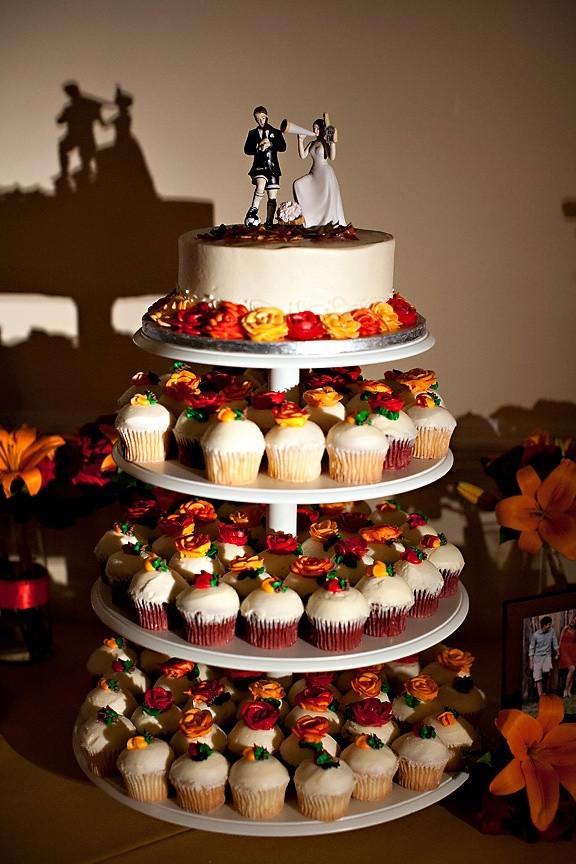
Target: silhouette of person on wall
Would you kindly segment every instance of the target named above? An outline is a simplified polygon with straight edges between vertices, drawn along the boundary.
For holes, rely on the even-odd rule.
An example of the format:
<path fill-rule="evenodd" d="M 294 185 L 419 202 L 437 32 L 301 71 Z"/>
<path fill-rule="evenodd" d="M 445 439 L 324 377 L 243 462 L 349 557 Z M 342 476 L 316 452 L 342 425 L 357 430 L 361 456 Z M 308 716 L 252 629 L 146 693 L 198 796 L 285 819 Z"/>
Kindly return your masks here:
<path fill-rule="evenodd" d="M 117 109 L 116 115 L 102 125 L 114 127 L 115 138 L 111 145 L 100 148 L 95 154 L 97 174 L 95 187 L 98 191 L 122 196 L 128 200 L 136 200 L 147 195 L 155 195 L 154 184 L 138 141 L 134 137 L 131 132 L 132 117 L 130 110 L 133 103 L 133 97 L 117 85 L 114 102 Z"/>
<path fill-rule="evenodd" d="M 73 150 L 78 150 L 81 166 L 77 176 L 79 180 L 89 182 L 92 178 L 94 157 L 97 149 L 94 134 L 94 124 L 98 122 L 105 126 L 101 113 L 101 109 L 106 100 L 98 100 L 82 94 L 77 82 L 68 82 L 62 87 L 70 100 L 56 119 L 56 123 L 67 126 L 67 132 L 59 142 L 60 184 L 69 185 L 69 155 Z"/>

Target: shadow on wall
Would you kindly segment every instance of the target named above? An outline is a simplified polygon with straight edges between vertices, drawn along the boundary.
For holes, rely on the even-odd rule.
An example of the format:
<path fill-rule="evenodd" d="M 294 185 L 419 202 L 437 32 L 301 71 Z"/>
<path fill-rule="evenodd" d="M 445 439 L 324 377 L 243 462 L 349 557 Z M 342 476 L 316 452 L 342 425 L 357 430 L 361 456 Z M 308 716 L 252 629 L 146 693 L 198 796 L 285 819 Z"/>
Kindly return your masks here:
<path fill-rule="evenodd" d="M 72 299 L 77 308 L 78 330 L 76 341 L 33 329 L 28 340 L 10 348 L 0 344 L 0 362 L 3 372 L 0 423 L 11 426 L 26 422 L 48 431 L 67 432 L 100 414 L 115 409 L 116 399 L 125 389 L 134 373 L 155 363 L 133 345 L 130 337 L 112 332 L 111 309 L 116 298 L 146 295 L 164 296 L 175 288 L 177 279 L 177 237 L 186 231 L 213 225 L 213 207 L 209 202 L 163 199 L 158 195 L 138 141 L 131 133 L 130 96 L 118 88 L 113 104 L 84 96 L 73 82 L 64 87 L 70 100 L 56 120 L 66 128 L 59 145 L 60 175 L 55 182 L 55 195 L 37 189 L 24 192 L 17 189 L 0 193 L 0 294 L 38 294 Z M 93 130 L 96 123 L 114 130 L 114 142 L 97 148 Z M 107 107 L 114 113 L 108 121 L 104 115 Z M 72 160 L 80 165 L 71 171 Z"/>

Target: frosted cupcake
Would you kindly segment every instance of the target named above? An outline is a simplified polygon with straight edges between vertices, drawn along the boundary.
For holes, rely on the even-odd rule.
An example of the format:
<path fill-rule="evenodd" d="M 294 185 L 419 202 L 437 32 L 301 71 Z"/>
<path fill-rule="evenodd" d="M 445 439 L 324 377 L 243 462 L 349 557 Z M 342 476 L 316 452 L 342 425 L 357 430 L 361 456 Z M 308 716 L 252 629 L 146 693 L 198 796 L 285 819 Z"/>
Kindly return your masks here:
<path fill-rule="evenodd" d="M 207 744 L 210 748 L 222 752 L 227 746 L 227 735 L 214 720 L 212 713 L 207 709 L 193 707 L 184 709 L 179 722 L 179 728 L 170 739 L 170 745 L 178 757 L 187 752 L 190 743 Z"/>
<path fill-rule="evenodd" d="M 170 411 L 160 404 L 152 393 L 134 395 L 129 404 L 120 409 L 117 415 L 115 423 L 123 448 L 124 459 L 129 462 L 156 462 L 163 461 L 167 458 L 171 437 L 171 430 L 174 424 L 174 418 Z"/>
<path fill-rule="evenodd" d="M 309 413 L 292 402 L 285 402 L 271 411 L 276 425 L 265 434 L 265 442 L 268 465 L 268 475 L 277 480 L 288 482 L 308 482 L 317 479 L 321 472 L 321 462 L 325 447 L 325 437 L 321 429 L 309 419 Z"/>
<path fill-rule="evenodd" d="M 326 437 L 326 447 L 329 459 L 329 474 L 332 479 L 349 485 L 361 485 L 382 482 L 382 468 L 388 447 L 386 436 L 369 422 L 369 412 L 362 411 L 357 414 L 348 414 L 345 420 L 334 425 L 329 431 Z"/>
<path fill-rule="evenodd" d="M 336 684 L 337 673 L 331 669 L 327 671 L 303 673 L 302 677 L 298 677 L 291 685 L 288 691 L 287 698 L 288 703 L 293 707 L 296 703 L 296 698 L 305 688 L 314 687 L 328 688 L 332 693 L 334 699 L 338 702 L 342 695 Z"/>
<path fill-rule="evenodd" d="M 270 651 L 288 647 L 296 643 L 298 636 L 298 626 L 304 610 L 302 601 L 296 592 L 284 585 L 282 581 L 269 577 L 260 584 L 259 588 L 249 594 L 240 604 L 240 614 L 245 623 L 244 637 L 248 643 Z"/>
<path fill-rule="evenodd" d="M 373 564 L 373 559 L 367 552 L 367 543 L 362 537 L 349 537 L 346 539 L 339 540 L 334 546 L 334 553 L 332 559 L 334 563 L 336 572 L 339 577 L 347 579 L 352 586 L 356 586 L 360 579 L 365 575 L 367 568 Z"/>
<path fill-rule="evenodd" d="M 399 757 L 396 781 L 403 787 L 416 791 L 429 791 L 438 787 L 441 783 L 445 768 L 450 758 L 449 749 L 437 738 L 435 730 L 422 724 L 417 724 L 413 731 L 407 733 L 392 742 L 391 748 Z"/>
<path fill-rule="evenodd" d="M 408 514 L 402 508 L 399 502 L 394 499 L 380 501 L 371 511 L 370 516 L 371 521 L 376 525 L 391 525 L 402 526 L 406 521 Z"/>
<path fill-rule="evenodd" d="M 176 606 L 185 623 L 185 638 L 194 645 L 222 645 L 230 641 L 234 636 L 239 604 L 239 597 L 232 587 L 220 581 L 218 576 L 204 571 L 197 575 L 193 585 L 180 592 L 176 599 Z"/>
<path fill-rule="evenodd" d="M 349 690 L 343 695 L 340 701 L 340 709 L 343 710 L 349 705 L 367 698 L 375 698 L 386 703 L 390 701 L 388 696 L 389 688 L 387 683 L 385 683 L 377 672 L 368 670 L 357 670 L 352 677 Z"/>
<path fill-rule="evenodd" d="M 145 733 L 135 735 L 128 740 L 125 748 L 120 754 L 117 761 L 118 770 L 122 776 L 127 793 L 130 798 L 143 802 L 150 803 L 163 801 L 168 797 L 169 791 L 168 773 L 175 754 L 165 741 Z"/>
<path fill-rule="evenodd" d="M 329 822 L 343 817 L 348 813 L 351 796 L 355 785 L 355 777 L 353 771 L 346 762 L 335 759 L 324 750 L 315 754 L 313 759 L 304 761 L 296 768 L 294 779 L 299 809 L 303 815 L 309 818 Z"/>
<path fill-rule="evenodd" d="M 125 659 L 130 659 L 135 663 L 137 659 L 137 654 L 124 638 L 119 636 L 109 636 L 104 639 L 101 645 L 90 654 L 87 663 L 87 670 L 90 676 L 95 680 L 97 680 L 110 671 L 112 663 L 118 658 Z"/>
<path fill-rule="evenodd" d="M 246 418 L 257 424 L 264 434 L 275 426 L 275 420 L 273 414 L 273 409 L 281 405 L 285 398 L 285 393 L 281 391 L 270 391 L 263 389 L 250 393 L 249 403 L 245 410 L 245 414 Z"/>
<path fill-rule="evenodd" d="M 201 673 L 200 666 L 193 661 L 163 657 L 156 663 L 156 668 L 161 674 L 156 676 L 155 681 L 156 685 L 162 687 L 171 693 L 174 703 L 180 707 L 186 703 L 189 689 L 198 679 Z"/>
<path fill-rule="evenodd" d="M 367 554 L 375 560 L 387 563 L 394 563 L 399 560 L 402 554 L 405 550 L 405 547 L 401 541 L 402 534 L 402 530 L 399 526 L 378 524 L 360 529 L 360 535 L 367 545 Z"/>
<path fill-rule="evenodd" d="M 486 704 L 486 697 L 483 691 L 476 687 L 468 669 L 462 669 L 453 679 L 450 684 L 443 684 L 440 688 L 439 696 L 443 706 L 448 706 L 456 710 L 462 717 L 475 726 L 479 723 Z"/>
<path fill-rule="evenodd" d="M 187 583 L 180 575 L 169 568 L 165 560 L 151 555 L 144 562 L 144 566 L 132 579 L 128 592 L 135 606 L 138 616 L 140 627 L 151 630 L 169 630 L 169 611 L 172 607 L 177 595 L 187 587 Z"/>
<path fill-rule="evenodd" d="M 279 814 L 284 807 L 285 793 L 290 780 L 288 770 L 266 748 L 252 745 L 246 748 L 241 759 L 232 765 L 228 778 L 233 800 L 234 807 L 239 813 L 247 818 L 257 820 L 269 819 Z"/>
<path fill-rule="evenodd" d="M 271 753 L 277 752 L 284 737 L 279 725 L 280 712 L 278 708 L 263 700 L 255 700 L 244 704 L 241 710 L 241 718 L 230 731 L 228 738 L 228 748 L 234 755 L 241 755 L 246 748 L 253 745 L 263 747 Z"/>
<path fill-rule="evenodd" d="M 402 530 L 402 536 L 403 542 L 407 545 L 418 546 L 424 536 L 438 534 L 437 530 L 429 523 L 428 519 L 424 513 L 411 513 L 407 518 L 405 523 L 401 526 Z"/>
<path fill-rule="evenodd" d="M 150 548 L 139 542 L 135 544 L 128 543 L 123 545 L 120 551 L 114 553 L 108 558 L 105 568 L 105 582 L 110 586 L 112 602 L 116 605 L 121 606 L 130 605 L 128 590 L 132 579 L 142 568 L 144 560 L 151 554 Z"/>
<path fill-rule="evenodd" d="M 428 560 L 432 562 L 439 570 L 444 580 L 444 585 L 440 597 L 452 596 L 457 593 L 460 575 L 464 566 L 464 559 L 459 549 L 453 544 L 448 542 L 444 534 L 440 533 L 436 535 L 425 535 L 420 542 L 419 546 L 424 552 Z"/>
<path fill-rule="evenodd" d="M 146 372 L 142 371 L 135 373 L 132 377 L 130 387 L 118 398 L 118 407 L 120 408 L 129 403 L 133 396 L 140 394 L 144 395 L 148 392 L 152 392 L 155 397 L 159 399 L 162 393 L 162 382 L 160 376 L 150 370 Z"/>
<path fill-rule="evenodd" d="M 164 376 L 162 382 L 162 393 L 158 401 L 163 405 L 176 417 L 186 408 L 189 399 L 200 392 L 199 390 L 201 381 L 200 377 L 193 372 L 183 363 L 178 361 L 173 364 L 172 371 L 168 376 Z"/>
<path fill-rule="evenodd" d="M 422 669 L 418 654 L 413 654 L 384 663 L 384 671 L 392 693 L 400 694 L 404 689 L 404 685 L 407 680 L 420 674 Z"/>
<path fill-rule="evenodd" d="M 404 728 L 423 720 L 427 715 L 442 711 L 443 703 L 439 695 L 439 688 L 435 681 L 428 676 L 421 674 L 405 681 L 403 693 L 395 698 L 392 703 L 392 711 L 394 719 Z"/>
<path fill-rule="evenodd" d="M 402 410 L 403 402 L 400 397 L 389 394 L 375 394 L 368 399 L 371 412 L 370 421 L 385 434 L 389 444 L 383 466 L 384 470 L 396 470 L 409 467 L 417 434 L 416 428 L 410 417 Z"/>
<path fill-rule="evenodd" d="M 176 550 L 168 565 L 188 583 L 193 583 L 196 576 L 203 572 L 215 575 L 223 574 L 224 568 L 217 555 L 217 547 L 210 539 L 208 535 L 198 531 L 175 539 Z"/>
<path fill-rule="evenodd" d="M 181 709 L 173 703 L 172 693 L 158 685 L 147 690 L 144 695 L 143 704 L 134 711 L 130 719 L 140 733 L 147 732 L 157 737 L 168 738 L 172 736 L 178 728 L 182 713 Z"/>
<path fill-rule="evenodd" d="M 289 572 L 284 581 L 285 585 L 294 591 L 305 601 L 319 588 L 325 578 L 330 574 L 335 574 L 335 565 L 330 559 L 324 558 L 315 558 L 307 555 L 303 555 L 294 561 L 290 568 Z"/>
<path fill-rule="evenodd" d="M 341 733 L 344 740 L 353 741 L 360 735 L 375 735 L 386 744 L 399 735 L 398 727 L 392 718 L 392 703 L 373 697 L 368 697 L 349 704 L 344 711 L 345 722 Z"/>
<path fill-rule="evenodd" d="M 191 684 L 188 691 L 189 699 L 186 705 L 186 709 L 194 707 L 209 710 L 213 717 L 216 724 L 225 731 L 229 731 L 236 721 L 236 705 L 233 701 L 223 682 L 217 679 L 200 679 Z"/>
<path fill-rule="evenodd" d="M 341 754 L 341 760 L 349 765 L 353 772 L 355 781 L 352 797 L 362 801 L 380 801 L 392 792 L 393 778 L 397 768 L 398 757 L 377 735 L 359 735 Z"/>
<path fill-rule="evenodd" d="M 134 544 L 143 542 L 145 538 L 142 534 L 131 521 L 115 522 L 113 527 L 105 532 L 101 537 L 95 546 L 94 553 L 97 561 L 99 565 L 105 581 L 105 566 L 108 559 L 113 553 L 120 551 L 125 544 Z"/>
<path fill-rule="evenodd" d="M 369 603 L 370 612 L 363 631 L 368 635 L 380 637 L 388 637 L 400 635 L 406 628 L 406 622 L 408 615 L 414 604 L 414 592 L 400 575 L 396 575 L 392 564 L 376 561 L 373 565 L 369 566 L 366 574 L 357 584 L 357 588 L 363 595 Z"/>
<path fill-rule="evenodd" d="M 271 576 L 282 579 L 286 577 L 290 570 L 291 565 L 304 553 L 299 543 L 298 538 L 291 534 L 280 531 L 277 531 L 272 533 L 268 533 L 265 539 L 266 547 L 260 554 L 267 573 Z"/>
<path fill-rule="evenodd" d="M 264 436 L 256 424 L 244 418 L 241 412 L 224 405 L 218 413 L 215 420 L 203 436 L 201 443 L 206 465 L 206 471 L 209 481 L 220 485 L 237 486 L 247 485 L 256 481 L 265 447 Z"/>
<path fill-rule="evenodd" d="M 413 453 L 414 458 L 431 459 L 440 459 L 447 455 L 452 435 L 456 426 L 456 420 L 447 409 L 440 405 L 436 404 L 436 398 L 427 393 L 422 393 L 417 396 L 413 405 L 407 408 L 406 412 L 415 425 L 417 432 Z"/>
<path fill-rule="evenodd" d="M 428 716 L 424 718 L 424 724 L 434 729 L 438 738 L 448 749 L 451 757 L 445 767 L 445 771 L 450 772 L 458 771 L 462 768 L 466 754 L 470 751 L 477 737 L 476 733 L 472 725 L 451 708 L 447 708 L 446 710 L 437 715 Z"/>
<path fill-rule="evenodd" d="M 368 601 L 357 589 L 350 587 L 347 581 L 336 576 L 328 575 L 320 588 L 311 595 L 306 606 L 306 614 L 309 625 L 309 641 L 321 650 L 346 652 L 358 647 L 362 639 L 363 628 L 369 615 L 370 609 Z"/>
<path fill-rule="evenodd" d="M 101 777 L 113 777 L 116 773 L 116 762 L 128 739 L 136 733 L 136 728 L 132 722 L 123 715 L 108 706 L 99 710 L 95 715 L 88 718 L 79 726 L 77 733 L 78 743 L 87 763 L 89 770 Z"/>
<path fill-rule="evenodd" d="M 189 397 L 187 405 L 177 418 L 173 431 L 174 436 L 178 450 L 178 459 L 184 465 L 191 468 L 205 469 L 205 463 L 200 441 L 208 427 L 209 422 L 222 406 L 224 399 L 220 394 L 199 394 Z"/>
<path fill-rule="evenodd" d="M 475 658 L 467 651 L 455 648 L 444 647 L 436 654 L 436 659 L 428 664 L 422 669 L 422 673 L 431 676 L 440 686 L 446 684 L 451 684 L 455 676 L 461 673 L 468 676 Z"/>
<path fill-rule="evenodd" d="M 194 516 L 190 513 L 183 511 L 175 511 L 177 512 L 166 514 L 162 514 L 158 521 L 158 528 L 161 534 L 153 540 L 151 548 L 154 554 L 168 561 L 176 552 L 176 540 L 194 533 L 196 526 Z"/>
<path fill-rule="evenodd" d="M 112 662 L 111 673 L 118 684 L 121 690 L 128 691 L 138 699 L 142 696 L 149 687 L 150 683 L 148 676 L 130 659 L 118 658 Z"/>
<path fill-rule="evenodd" d="M 218 530 L 214 543 L 218 559 L 222 564 L 225 572 L 228 568 L 231 561 L 239 557 L 250 556 L 254 555 L 255 551 L 249 544 L 249 533 L 247 527 L 219 523 Z"/>
<path fill-rule="evenodd" d="M 309 530 L 309 536 L 302 541 L 302 551 L 304 555 L 317 558 L 331 558 L 334 553 L 334 546 L 337 541 L 343 539 L 336 520 L 332 519 L 321 519 L 311 524 Z"/>
<path fill-rule="evenodd" d="M 327 719 L 319 716 L 303 715 L 292 727 L 290 734 L 283 740 L 280 746 L 280 755 L 284 762 L 292 768 L 297 767 L 302 761 L 313 758 L 315 753 L 324 750 L 329 753 L 331 757 L 337 758 L 340 750 L 338 743 L 329 733 L 329 723 Z"/>
<path fill-rule="evenodd" d="M 441 574 L 435 566 L 427 560 L 422 552 L 411 546 L 402 555 L 400 560 L 393 565 L 395 575 L 401 577 L 413 591 L 414 597 L 414 604 L 408 612 L 411 617 L 421 618 L 430 617 L 436 613 L 441 592 L 444 584 Z"/>
<path fill-rule="evenodd" d="M 343 724 L 343 716 L 338 710 L 338 702 L 333 691 L 328 687 L 317 685 L 310 685 L 295 695 L 295 705 L 287 716 L 284 722 L 286 729 L 291 730 L 296 723 L 305 716 L 322 717 L 328 721 L 330 734 L 338 734 Z"/>
<path fill-rule="evenodd" d="M 234 588 L 240 598 L 244 599 L 253 591 L 259 588 L 263 581 L 269 576 L 264 567 L 262 558 L 257 555 L 249 555 L 236 558 L 230 562 L 228 571 L 223 575 L 223 582 Z"/>
<path fill-rule="evenodd" d="M 336 423 L 344 420 L 346 413 L 343 402 L 343 394 L 338 392 L 331 386 L 316 388 L 305 391 L 302 398 L 309 413 L 311 421 L 318 425 L 325 434 Z"/>
<path fill-rule="evenodd" d="M 109 707 L 119 714 L 123 714 L 128 717 L 137 707 L 137 703 L 134 694 L 128 690 L 122 689 L 115 677 L 103 677 L 99 681 L 96 687 L 88 693 L 79 711 L 79 717 L 83 720 L 96 716 L 101 709 Z"/>
<path fill-rule="evenodd" d="M 186 811 L 199 814 L 212 812 L 225 804 L 225 792 L 230 765 L 225 757 L 205 744 L 193 742 L 189 745 L 188 752 L 178 757 L 172 764 L 169 774 L 169 778 L 176 792 L 177 805 Z"/>

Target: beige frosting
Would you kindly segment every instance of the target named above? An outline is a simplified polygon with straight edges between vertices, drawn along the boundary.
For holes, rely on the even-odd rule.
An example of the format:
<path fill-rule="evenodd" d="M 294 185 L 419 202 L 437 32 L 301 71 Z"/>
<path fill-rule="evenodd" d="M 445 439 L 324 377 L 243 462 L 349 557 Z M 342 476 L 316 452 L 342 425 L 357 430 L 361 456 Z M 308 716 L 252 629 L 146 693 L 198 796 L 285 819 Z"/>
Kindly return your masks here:
<path fill-rule="evenodd" d="M 198 613 L 202 613 L 202 618 L 208 622 L 216 621 L 233 617 L 237 614 L 240 603 L 237 592 L 230 586 L 224 583 L 207 588 L 199 588 L 192 586 L 180 593 L 176 599 L 176 606 L 185 619 L 191 618 Z"/>
<path fill-rule="evenodd" d="M 187 583 L 193 579 L 193 577 L 203 571 L 216 574 L 223 574 L 224 568 L 218 557 L 200 556 L 202 557 L 184 556 L 181 557 L 177 551 L 170 559 L 169 566 L 174 572 L 184 578 Z"/>
<path fill-rule="evenodd" d="M 183 577 L 169 568 L 168 570 L 147 570 L 143 569 L 133 577 L 128 592 L 135 603 L 143 603 L 151 605 L 159 605 L 173 601 L 180 592 L 187 588 L 187 583 Z"/>
<path fill-rule="evenodd" d="M 433 738 L 427 739 L 416 736 L 412 731 L 401 736 L 391 743 L 391 748 L 398 756 L 418 765 L 426 766 L 439 767 L 446 764 L 450 756 L 448 749 L 438 738 Z"/>
<path fill-rule="evenodd" d="M 137 659 L 137 654 L 132 648 L 128 646 L 124 640 L 122 649 L 116 646 L 110 646 L 105 642 L 93 651 L 90 655 L 87 662 L 87 670 L 90 675 L 95 678 L 100 677 L 105 674 L 109 677 L 114 677 L 110 670 L 112 663 L 117 659 L 130 659 L 135 663 Z"/>
<path fill-rule="evenodd" d="M 227 742 L 227 735 L 217 723 L 213 723 L 207 734 L 194 739 L 195 743 L 205 743 L 214 750 L 219 752 L 225 749 Z M 170 740 L 170 745 L 174 751 L 178 756 L 187 753 L 189 745 L 192 739 L 188 738 L 181 729 L 174 734 Z"/>
<path fill-rule="evenodd" d="M 424 718 L 423 722 L 427 725 L 432 726 L 436 732 L 437 738 L 443 742 L 448 748 L 462 748 L 471 746 L 476 736 L 476 734 L 471 724 L 464 717 L 458 717 L 452 725 L 443 725 L 435 714 Z"/>
<path fill-rule="evenodd" d="M 455 419 L 446 408 L 440 406 L 436 406 L 428 408 L 415 404 L 406 408 L 406 413 L 413 422 L 417 429 L 424 428 L 438 428 L 453 431 L 457 425 Z"/>
<path fill-rule="evenodd" d="M 459 549 L 453 543 L 447 543 L 432 549 L 424 549 L 427 559 L 433 563 L 440 571 L 448 573 L 460 573 L 464 566 L 464 559 Z"/>
<path fill-rule="evenodd" d="M 121 431 L 124 429 L 142 432 L 163 432 L 174 424 L 174 417 L 169 410 L 159 403 L 142 405 L 128 403 L 118 412 L 115 423 L 117 429 Z"/>
<path fill-rule="evenodd" d="M 414 604 L 414 597 L 412 589 L 401 576 L 376 577 L 364 576 L 357 584 L 357 589 L 364 595 L 371 605 L 377 606 L 386 609 L 410 609 Z"/>
<path fill-rule="evenodd" d="M 300 619 L 304 611 L 304 607 L 301 599 L 295 591 L 289 588 L 284 591 L 270 592 L 260 589 L 250 592 L 240 605 L 240 612 L 244 618 L 264 621 L 271 621 L 283 623 L 288 623 Z"/>
<path fill-rule="evenodd" d="M 228 760 L 219 752 L 213 751 L 207 759 L 197 761 L 190 758 L 187 753 L 179 756 L 172 764 L 169 775 L 170 781 L 176 786 L 193 786 L 207 788 L 219 787 L 226 782 L 230 766 Z"/>
<path fill-rule="evenodd" d="M 285 762 L 292 766 L 296 766 L 306 759 L 312 759 L 315 751 L 309 747 L 300 747 L 299 738 L 293 734 L 289 734 L 280 745 L 280 755 Z M 336 740 L 330 735 L 325 735 L 321 741 L 322 746 L 332 757 L 337 757 L 340 749 Z"/>
<path fill-rule="evenodd" d="M 243 758 L 234 763 L 230 769 L 229 776 L 230 785 L 239 790 L 245 789 L 246 791 L 255 790 L 265 791 L 267 789 L 275 789 L 280 786 L 287 787 L 290 777 L 286 767 L 271 754 L 267 759 L 253 761 Z"/>
<path fill-rule="evenodd" d="M 418 564 L 413 564 L 405 560 L 399 560 L 394 565 L 394 570 L 396 575 L 402 577 L 407 584 L 414 592 L 419 591 L 426 591 L 434 595 L 439 594 L 443 587 L 443 579 L 438 569 L 428 560 L 424 559 Z"/>
<path fill-rule="evenodd" d="M 140 749 L 136 748 L 131 750 L 124 749 L 117 759 L 118 770 L 123 774 L 135 774 L 163 772 L 168 770 L 174 758 L 174 753 L 171 747 L 164 741 L 154 737 L 149 745 Z"/>
<path fill-rule="evenodd" d="M 339 402 L 334 405 L 328 406 L 316 406 L 308 404 L 307 408 L 310 414 L 310 421 L 318 425 L 325 433 L 334 425 L 338 422 L 344 420 L 346 411 L 342 402 Z"/>
<path fill-rule="evenodd" d="M 105 532 L 95 546 L 94 553 L 98 561 L 103 563 L 115 552 L 119 551 L 125 543 L 129 543 L 134 544 L 140 541 L 141 542 L 144 538 L 139 529 L 134 528 L 134 533 L 120 533 L 113 528 Z"/>
<path fill-rule="evenodd" d="M 294 725 L 298 720 L 307 715 L 315 717 L 322 717 L 329 721 L 329 732 L 335 734 L 339 732 L 344 722 L 343 715 L 338 711 L 327 710 L 325 711 L 318 711 L 295 705 L 288 714 L 285 720 L 285 725 L 286 729 L 291 730 Z"/>
<path fill-rule="evenodd" d="M 119 750 L 123 748 L 129 738 L 136 734 L 136 728 L 132 721 L 119 712 L 113 722 L 108 724 L 100 721 L 94 716 L 87 719 L 79 728 L 77 734 L 78 742 L 83 749 L 92 755 L 106 750 Z"/>
<path fill-rule="evenodd" d="M 414 441 L 418 432 L 413 421 L 406 412 L 401 410 L 397 419 L 388 419 L 384 415 L 377 413 L 370 414 L 369 419 L 375 427 L 379 429 L 390 439 L 403 441 L 405 440 Z"/>
<path fill-rule="evenodd" d="M 341 760 L 347 763 L 355 774 L 366 775 L 364 774 L 392 777 L 396 770 L 398 759 L 397 755 L 387 746 L 379 749 L 367 748 L 360 747 L 353 743 L 344 749 L 341 754 Z"/>
<path fill-rule="evenodd" d="M 117 580 L 124 580 L 132 577 L 142 569 L 144 556 L 128 554 L 121 550 L 112 554 L 108 559 L 105 566 L 105 572 L 106 576 L 111 583 Z"/>
<path fill-rule="evenodd" d="M 210 424 L 201 441 L 202 448 L 208 451 L 239 453 L 243 452 L 264 453 L 265 446 L 263 433 L 255 423 L 246 419 L 228 421 L 226 422 L 217 421 Z"/>
<path fill-rule="evenodd" d="M 197 235 L 206 233 L 208 229 L 186 233 L 179 238 L 179 262 L 178 285 L 180 292 L 200 300 L 227 301 L 244 305 L 250 310 L 263 307 L 277 307 L 286 313 L 310 311 L 320 314 L 344 312 L 389 299 L 393 294 L 394 239 L 387 233 L 357 229 L 358 240 L 326 242 L 303 240 L 290 243 L 214 240 L 200 240 Z"/>
<path fill-rule="evenodd" d="M 277 751 L 284 737 L 280 727 L 276 725 L 269 729 L 251 729 L 243 720 L 239 720 L 229 733 L 228 740 L 229 751 L 240 756 L 246 748 L 254 746 L 260 746 L 272 753 Z"/>
<path fill-rule="evenodd" d="M 171 735 L 178 729 L 178 725 L 182 715 L 182 710 L 173 703 L 168 709 L 155 716 L 147 713 L 141 705 L 135 710 L 130 719 L 139 732 L 148 732 L 154 735 Z"/>
<path fill-rule="evenodd" d="M 383 459 L 388 449 L 388 442 L 383 432 L 375 426 L 366 424 L 359 426 L 345 421 L 341 421 L 330 428 L 326 437 L 326 445 L 329 449 L 359 452 L 363 451 L 376 452 L 381 452 Z"/>
<path fill-rule="evenodd" d="M 306 612 L 309 618 L 319 620 L 330 621 L 336 623 L 355 622 L 368 617 L 370 609 L 368 600 L 355 588 L 350 587 L 346 592 L 333 592 L 323 588 L 319 588 L 310 596 L 306 608 Z"/>
<path fill-rule="evenodd" d="M 337 766 L 330 768 L 323 768 L 318 766 L 311 760 L 306 760 L 297 767 L 294 777 L 294 782 L 297 788 L 307 797 L 312 797 L 316 795 L 341 795 L 349 792 L 351 794 L 355 784 L 355 776 L 349 765 L 343 761 L 339 761 Z"/>
<path fill-rule="evenodd" d="M 387 745 L 398 735 L 398 727 L 394 721 L 390 721 L 382 726 L 363 726 L 351 720 L 347 720 L 342 729 L 342 737 L 348 740 L 353 740 L 360 735 L 375 735 Z"/>
<path fill-rule="evenodd" d="M 126 690 L 106 690 L 98 686 L 89 692 L 80 709 L 80 718 L 85 719 L 91 716 L 95 716 L 100 709 L 108 706 L 118 713 L 127 715 L 132 713 L 135 709 L 137 704 L 133 694 Z"/>

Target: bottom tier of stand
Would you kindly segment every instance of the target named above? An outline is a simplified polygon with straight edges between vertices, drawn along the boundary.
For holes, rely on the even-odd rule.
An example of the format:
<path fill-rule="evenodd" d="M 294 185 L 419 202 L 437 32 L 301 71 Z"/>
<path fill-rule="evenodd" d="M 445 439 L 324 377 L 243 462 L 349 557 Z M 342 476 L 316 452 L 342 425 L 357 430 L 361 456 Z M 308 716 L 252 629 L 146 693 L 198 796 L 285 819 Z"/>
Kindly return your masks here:
<path fill-rule="evenodd" d="M 127 795 L 120 778 L 101 778 L 90 771 L 74 735 L 73 741 L 74 753 L 81 768 L 88 778 L 101 790 L 123 804 L 160 820 L 191 828 L 223 834 L 270 836 L 305 836 L 348 831 L 371 826 L 403 817 L 440 801 L 458 789 L 469 776 L 463 772 L 453 775 L 446 774 L 438 788 L 425 792 L 415 792 L 404 788 L 395 783 L 390 794 L 380 802 L 363 802 L 352 799 L 348 815 L 334 822 L 320 822 L 308 819 L 299 812 L 294 793 L 288 792 L 285 805 L 281 813 L 272 819 L 260 821 L 250 820 L 236 812 L 231 803 L 227 802 L 217 810 L 203 815 L 190 813 L 179 807 L 173 797 L 159 803 L 145 803 L 134 800 Z"/>

